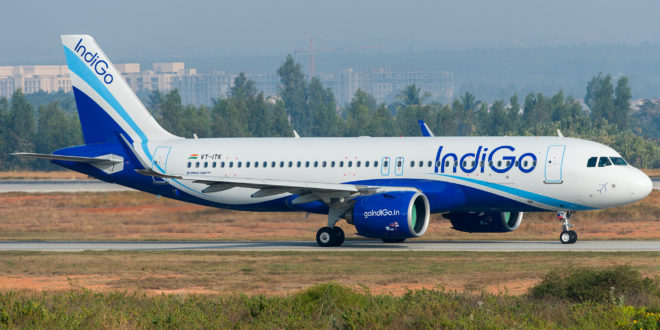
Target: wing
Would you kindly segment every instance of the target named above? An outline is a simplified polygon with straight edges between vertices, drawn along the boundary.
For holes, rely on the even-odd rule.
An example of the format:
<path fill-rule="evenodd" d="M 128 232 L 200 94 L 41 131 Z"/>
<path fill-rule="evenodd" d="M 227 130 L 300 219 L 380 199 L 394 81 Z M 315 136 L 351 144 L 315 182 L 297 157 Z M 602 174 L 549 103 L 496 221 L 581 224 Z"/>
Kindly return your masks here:
<path fill-rule="evenodd" d="M 153 176 L 170 179 L 187 180 L 208 185 L 202 192 L 205 193 L 210 193 L 228 190 L 237 187 L 259 189 L 250 196 L 254 198 L 261 197 L 266 197 L 286 193 L 297 195 L 299 196 L 291 202 L 295 204 L 302 204 L 314 201 L 320 200 L 327 204 L 344 203 L 358 196 L 369 195 L 392 188 L 396 188 L 396 190 L 402 190 L 402 187 L 387 187 L 334 183 L 256 178 L 219 177 L 203 176 L 173 175 L 168 175 L 159 173 L 152 170 L 137 170 L 138 173 L 149 176 Z"/>

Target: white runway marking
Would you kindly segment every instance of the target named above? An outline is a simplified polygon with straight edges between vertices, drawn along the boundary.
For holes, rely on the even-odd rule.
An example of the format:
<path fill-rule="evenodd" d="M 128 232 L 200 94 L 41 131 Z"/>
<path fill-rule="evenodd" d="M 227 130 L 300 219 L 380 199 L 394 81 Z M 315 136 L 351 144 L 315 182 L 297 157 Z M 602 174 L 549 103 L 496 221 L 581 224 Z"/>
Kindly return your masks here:
<path fill-rule="evenodd" d="M 600 251 L 604 252 L 627 251 L 651 251 L 660 252 L 660 241 L 579 241 L 574 244 L 562 244 L 558 241 L 451 241 L 441 242 L 415 241 L 393 244 L 386 244 L 379 241 L 346 241 L 342 247 L 322 248 L 317 246 L 315 242 L 310 241 L 248 242 L 216 242 L 198 241 L 176 242 L 133 241 L 97 242 L 59 242 L 0 242 L 0 251 L 95 251 L 118 250 L 128 251 L 157 250 L 161 251 L 172 250 L 182 251 L 189 250 L 212 251 L 377 251 L 488 251 L 492 252 L 501 251 L 519 252 L 542 251 L 551 252 L 574 251 Z"/>

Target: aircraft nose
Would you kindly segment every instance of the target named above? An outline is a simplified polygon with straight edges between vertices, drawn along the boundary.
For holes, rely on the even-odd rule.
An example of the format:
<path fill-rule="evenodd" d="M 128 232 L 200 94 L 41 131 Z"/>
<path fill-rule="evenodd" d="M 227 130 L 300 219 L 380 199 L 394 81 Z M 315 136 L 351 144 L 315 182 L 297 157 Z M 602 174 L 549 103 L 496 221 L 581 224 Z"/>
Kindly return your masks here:
<path fill-rule="evenodd" d="M 637 174 L 631 181 L 633 190 L 632 190 L 638 199 L 644 198 L 650 194 L 653 188 L 653 183 L 651 179 L 644 173 L 639 170 Z"/>

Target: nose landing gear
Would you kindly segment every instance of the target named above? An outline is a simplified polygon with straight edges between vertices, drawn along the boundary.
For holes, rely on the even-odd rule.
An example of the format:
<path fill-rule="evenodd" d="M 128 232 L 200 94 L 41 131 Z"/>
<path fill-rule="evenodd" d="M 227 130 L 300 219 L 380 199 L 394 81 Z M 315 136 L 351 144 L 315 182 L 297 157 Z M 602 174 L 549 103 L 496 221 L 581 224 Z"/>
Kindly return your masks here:
<path fill-rule="evenodd" d="M 578 236 L 576 232 L 569 228 L 574 226 L 570 222 L 570 218 L 572 218 L 572 212 L 559 211 L 557 212 L 558 220 L 562 222 L 562 231 L 559 238 L 562 244 L 573 244 L 578 240 Z"/>

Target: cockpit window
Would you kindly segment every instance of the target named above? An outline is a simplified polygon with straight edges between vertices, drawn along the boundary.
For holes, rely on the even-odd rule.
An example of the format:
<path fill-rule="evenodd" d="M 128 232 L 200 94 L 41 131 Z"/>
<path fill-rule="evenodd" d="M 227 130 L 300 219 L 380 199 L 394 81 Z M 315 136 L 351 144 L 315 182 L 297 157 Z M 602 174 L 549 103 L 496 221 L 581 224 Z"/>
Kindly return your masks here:
<path fill-rule="evenodd" d="M 616 165 L 623 166 L 627 165 L 627 162 L 621 157 L 609 157 L 613 164 Z"/>
<path fill-rule="evenodd" d="M 598 167 L 603 167 L 613 165 L 608 157 L 601 157 L 599 158 Z"/>
<path fill-rule="evenodd" d="M 587 167 L 595 167 L 597 162 L 598 157 L 592 157 L 590 158 L 589 158 L 587 163 Z"/>

